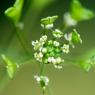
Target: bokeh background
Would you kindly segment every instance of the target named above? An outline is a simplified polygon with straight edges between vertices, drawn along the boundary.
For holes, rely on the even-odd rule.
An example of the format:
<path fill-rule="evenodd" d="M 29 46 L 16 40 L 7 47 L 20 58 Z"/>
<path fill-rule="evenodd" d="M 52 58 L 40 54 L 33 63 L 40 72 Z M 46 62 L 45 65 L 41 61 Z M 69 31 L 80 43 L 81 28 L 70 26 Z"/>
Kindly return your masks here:
<path fill-rule="evenodd" d="M 6 70 L 3 64 L 4 64 L 1 58 L 0 59 L 0 95 L 42 95 L 41 89 L 40 88 L 37 84 L 33 77 L 33 76 L 39 72 L 39 68 L 35 61 L 33 60 L 32 59 L 33 52 L 32 51 L 31 41 L 34 40 L 39 39 L 41 35 L 40 19 L 44 17 L 55 15 L 59 15 L 59 19 L 56 22 L 56 26 L 58 26 L 63 23 L 63 14 L 69 10 L 69 8 L 71 0 L 25 0 L 22 15 L 21 20 L 24 24 L 24 28 L 21 32 L 25 35 L 29 43 L 29 47 L 28 45 L 26 46 L 30 49 L 31 55 L 32 56 L 27 56 L 26 52 L 23 49 L 16 35 L 14 29 L 15 31 L 14 26 L 10 19 L 9 19 L 4 15 L 4 11 L 9 7 L 12 6 L 15 1 L 16 0 L 0 0 L 0 54 L 4 53 L 8 56 L 14 61 L 20 64 L 26 63 L 25 64 L 21 66 L 20 71 L 19 69 L 13 80 L 10 80 L 6 72 Z M 95 95 L 95 68 L 92 68 L 88 73 L 86 72 L 78 66 L 70 64 L 67 63 L 68 64 L 64 66 L 62 70 L 57 70 L 52 67 L 54 66 L 46 66 L 45 68 L 45 72 L 50 78 L 50 84 L 47 90 L 47 95 Z M 81 36 L 83 41 L 83 45 L 79 45 L 74 49 L 72 49 L 72 51 L 69 55 L 65 56 L 70 59 L 78 59 L 90 52 L 90 54 L 95 54 L 95 18 L 92 19 L 88 21 L 86 21 L 80 22 L 76 28 L 79 32 Z M 93 0 L 80 0 L 83 5 L 88 8 L 94 11 L 95 13 L 95 1 Z M 72 28 L 71 28 L 66 31 L 72 31 Z M 89 54 L 86 56 L 90 56 Z"/>

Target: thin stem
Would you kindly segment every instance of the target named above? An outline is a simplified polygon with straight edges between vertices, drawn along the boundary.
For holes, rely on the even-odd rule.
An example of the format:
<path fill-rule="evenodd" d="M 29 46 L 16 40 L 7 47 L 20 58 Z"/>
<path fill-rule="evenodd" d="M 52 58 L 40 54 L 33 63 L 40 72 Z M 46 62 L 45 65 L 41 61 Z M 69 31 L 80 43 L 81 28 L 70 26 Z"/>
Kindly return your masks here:
<path fill-rule="evenodd" d="M 11 80 L 10 79 L 6 72 L 5 73 L 3 77 L 0 81 L 0 94 L 1 94 L 3 90 L 8 84 Z"/>
<path fill-rule="evenodd" d="M 44 63 L 41 63 L 40 66 L 40 75 L 43 75 L 44 69 Z"/>
<path fill-rule="evenodd" d="M 22 34 L 20 30 L 19 32 L 19 30 L 16 26 L 15 29 L 16 35 L 21 45 L 25 51 L 27 55 L 31 55 L 31 52 L 28 46 L 29 46 L 28 42 L 25 38 L 23 34 Z"/>

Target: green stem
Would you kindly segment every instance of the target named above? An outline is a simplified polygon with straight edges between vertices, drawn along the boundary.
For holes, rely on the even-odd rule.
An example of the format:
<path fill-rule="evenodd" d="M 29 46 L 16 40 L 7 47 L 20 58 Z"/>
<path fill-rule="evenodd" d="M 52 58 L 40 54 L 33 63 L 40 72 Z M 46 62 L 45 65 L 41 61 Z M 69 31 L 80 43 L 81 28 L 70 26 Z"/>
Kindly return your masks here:
<path fill-rule="evenodd" d="M 8 73 L 5 73 L 2 79 L 1 81 L 0 79 L 0 94 L 1 94 L 3 90 L 8 84 L 11 80 L 10 79 L 8 75 L 6 74 Z"/>
<path fill-rule="evenodd" d="M 15 28 L 16 35 L 21 45 L 25 51 L 27 55 L 31 55 L 31 51 L 30 48 L 28 41 L 26 40 L 24 36 L 21 32 L 22 31 L 18 31 L 20 30 L 16 27 Z"/>
<path fill-rule="evenodd" d="M 44 69 L 44 63 L 41 63 L 40 66 L 40 76 L 43 75 Z"/>

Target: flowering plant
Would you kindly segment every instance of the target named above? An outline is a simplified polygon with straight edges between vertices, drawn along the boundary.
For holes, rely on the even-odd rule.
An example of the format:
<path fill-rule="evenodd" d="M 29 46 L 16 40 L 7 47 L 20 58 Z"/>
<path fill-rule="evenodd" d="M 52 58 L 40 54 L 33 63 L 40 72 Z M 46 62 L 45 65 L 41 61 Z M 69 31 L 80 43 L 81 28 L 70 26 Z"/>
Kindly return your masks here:
<path fill-rule="evenodd" d="M 34 75 L 34 79 L 35 79 L 42 89 L 43 93 L 44 94 L 49 83 L 50 79 L 44 74 L 43 73 L 44 65 L 51 65 L 56 69 L 62 69 L 64 64 L 64 63 L 67 59 L 64 58 L 65 55 L 71 53 L 71 48 L 75 48 L 76 44 L 80 43 L 81 44 L 82 44 L 82 40 L 79 33 L 77 31 L 76 27 L 80 21 L 88 20 L 94 17 L 94 12 L 90 11 L 92 10 L 87 9 L 84 7 L 82 5 L 79 1 L 80 0 L 72 0 L 70 8 L 70 10 L 64 14 L 63 18 L 64 22 L 61 27 L 56 28 L 55 26 L 55 22 L 58 18 L 58 16 L 57 15 L 53 16 L 49 16 L 40 20 L 40 22 L 42 29 L 41 33 L 42 35 L 40 38 L 35 41 L 32 41 L 33 53 L 32 55 L 31 50 L 31 48 L 26 48 L 28 47 L 27 40 L 23 35 L 22 31 L 24 30 L 24 24 L 23 20 L 22 22 L 20 21 L 22 9 L 23 8 L 24 0 L 16 0 L 16 1 L 13 6 L 9 8 L 5 11 L 5 15 L 10 18 L 11 22 L 12 21 L 15 28 L 15 32 L 18 39 L 26 54 L 29 56 L 33 55 L 33 58 L 35 58 L 35 62 L 39 63 L 40 67 L 40 73 L 36 75 Z M 1 56 L 5 64 L 7 71 L 8 74 L 11 79 L 13 79 L 16 72 L 20 67 L 20 65 L 16 62 L 12 61 L 9 57 L 6 56 L 6 54 L 2 53 Z M 95 61 L 95 55 L 92 55 L 94 56 L 91 56 L 87 59 L 79 60 L 75 61 L 86 71 L 89 71 L 92 66 L 94 65 Z M 70 27 L 74 28 L 68 32 L 67 31 L 66 29 L 70 28 Z M 37 0 L 37 2 L 39 1 L 41 0 Z M 46 1 L 48 0 L 44 0 Z M 36 0 L 35 1 L 36 3 Z"/>

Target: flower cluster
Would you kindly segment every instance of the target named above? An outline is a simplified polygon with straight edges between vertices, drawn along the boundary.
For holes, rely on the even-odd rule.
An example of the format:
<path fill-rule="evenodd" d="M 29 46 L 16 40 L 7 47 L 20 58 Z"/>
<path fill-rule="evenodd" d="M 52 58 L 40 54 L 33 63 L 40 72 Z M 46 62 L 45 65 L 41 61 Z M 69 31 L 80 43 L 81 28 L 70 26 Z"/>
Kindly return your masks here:
<path fill-rule="evenodd" d="M 72 45 L 76 43 L 81 42 L 81 40 L 80 36 L 74 28 L 74 30 L 71 34 L 70 33 L 68 37 L 68 34 L 63 34 L 63 32 L 61 30 L 57 29 L 48 28 L 48 31 L 49 29 L 51 33 L 52 32 L 53 39 L 52 37 L 52 39 L 48 38 L 48 35 L 47 37 L 46 32 L 39 40 L 33 41 L 32 40 L 32 44 L 34 48 L 35 54 L 34 52 L 34 56 L 37 61 L 42 63 L 43 64 L 53 64 L 54 67 L 60 69 L 62 68 L 62 65 L 60 65 L 64 62 L 64 58 L 62 58 L 62 54 L 66 53 L 66 54 L 70 52 L 69 48 L 71 44 Z M 47 31 L 47 27 L 46 27 L 47 25 L 52 24 L 54 24 L 52 23 L 56 20 L 57 16 L 51 16 L 53 17 L 48 17 L 41 20 L 41 26 L 46 26 L 44 27 L 43 27 L 45 31 L 46 29 Z M 66 38 L 64 39 L 68 42 L 64 43 L 66 42 L 60 43 L 60 38 Z"/>
<path fill-rule="evenodd" d="M 41 86 L 44 91 L 47 85 L 48 85 L 49 81 L 48 77 L 44 76 L 40 76 L 36 75 L 33 77 L 36 79 L 37 83 L 41 85 Z"/>
<path fill-rule="evenodd" d="M 68 54 L 70 51 L 70 46 L 73 46 L 73 48 L 75 44 L 80 42 L 81 43 L 82 41 L 80 37 L 80 36 L 75 29 L 74 29 L 72 33 L 64 33 L 64 35 L 62 31 L 58 29 L 54 29 L 54 21 L 59 17 L 57 16 L 51 16 L 53 17 L 49 17 L 42 19 L 41 20 L 41 25 L 43 29 L 43 31 L 45 31 L 40 39 L 35 41 L 32 41 L 32 43 L 34 51 L 34 58 L 43 65 L 44 64 L 51 64 L 56 68 L 58 69 L 62 69 L 62 64 L 64 61 L 64 59 L 62 55 L 64 54 Z M 37 76 L 38 75 L 34 76 L 34 77 L 41 86 L 44 91 L 49 82 L 49 79 L 45 76 L 41 76 L 43 75 Z M 50 39 L 47 34 L 47 32 L 51 32 L 52 36 L 52 38 Z M 65 41 L 63 40 L 62 42 L 63 37 L 65 40 Z"/>
<path fill-rule="evenodd" d="M 34 50 L 35 50 L 34 56 L 36 60 L 43 63 L 44 64 L 49 64 L 49 63 L 54 65 L 54 67 L 63 68 L 59 66 L 62 62 L 63 62 L 65 61 L 61 58 L 62 50 L 64 53 L 68 53 L 66 52 L 69 51 L 69 50 L 68 46 L 67 49 L 65 45 L 64 47 L 65 43 L 61 48 L 61 45 L 58 41 L 54 40 L 48 40 L 46 35 L 44 35 L 40 38 L 39 42 L 38 40 L 34 42 L 33 40 L 32 45 L 34 46 Z M 59 38 L 59 33 L 58 36 Z M 40 40 L 43 39 L 42 41 Z"/>

